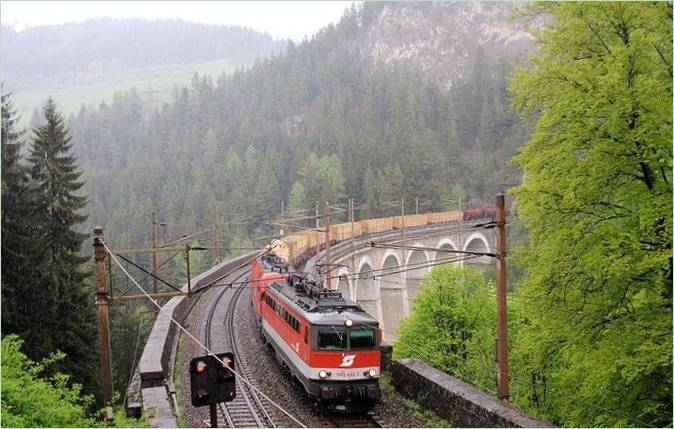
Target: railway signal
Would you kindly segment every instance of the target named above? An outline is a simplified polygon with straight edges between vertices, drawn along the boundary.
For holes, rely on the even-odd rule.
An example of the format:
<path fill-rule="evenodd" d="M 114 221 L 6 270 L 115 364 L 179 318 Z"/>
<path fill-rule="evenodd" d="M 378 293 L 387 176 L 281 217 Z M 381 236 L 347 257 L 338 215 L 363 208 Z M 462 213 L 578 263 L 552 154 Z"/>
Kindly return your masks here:
<path fill-rule="evenodd" d="M 191 360 L 190 365 L 191 399 L 193 406 L 198 407 L 231 401 L 236 397 L 235 382 L 236 378 L 234 372 L 229 370 L 234 370 L 234 355 L 230 352 L 213 355 L 208 355 L 195 358 Z"/>
<path fill-rule="evenodd" d="M 191 360 L 190 365 L 191 401 L 194 407 L 210 406 L 210 411 L 211 427 L 217 427 L 217 412 L 216 405 L 219 403 L 232 401 L 236 396 L 236 377 L 234 371 L 234 357 L 233 353 L 227 352 L 214 355 L 208 355 L 195 358 Z"/>

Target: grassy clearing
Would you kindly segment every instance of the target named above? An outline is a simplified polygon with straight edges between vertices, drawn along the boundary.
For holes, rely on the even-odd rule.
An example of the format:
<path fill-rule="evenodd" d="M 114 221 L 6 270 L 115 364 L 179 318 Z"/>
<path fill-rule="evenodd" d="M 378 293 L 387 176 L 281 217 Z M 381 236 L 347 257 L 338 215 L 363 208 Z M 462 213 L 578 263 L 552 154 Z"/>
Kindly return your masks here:
<path fill-rule="evenodd" d="M 423 422 L 425 427 L 434 428 L 456 427 L 450 422 L 441 418 L 431 411 L 424 408 L 413 400 L 405 398 L 396 391 L 392 382 L 390 373 L 386 372 L 383 372 L 380 381 L 380 387 L 383 394 L 390 400 L 406 408 L 414 417 Z"/>
<path fill-rule="evenodd" d="M 51 96 L 55 99 L 65 115 L 76 114 L 80 109 L 82 105 L 97 106 L 104 100 L 109 103 L 116 91 L 123 91 L 135 87 L 141 95 L 144 101 L 152 105 L 159 105 L 164 102 L 169 101 L 174 85 L 188 85 L 194 73 L 211 76 L 215 82 L 223 72 L 230 73 L 237 68 L 246 64 L 234 63 L 226 59 L 206 62 L 152 66 L 136 69 L 106 72 L 95 75 L 86 75 L 67 84 L 43 83 L 37 83 L 30 89 L 12 91 L 11 84 L 7 85 L 7 89 L 13 92 L 13 99 L 15 107 L 21 116 L 21 125 L 27 125 L 31 118 L 33 110 L 40 107 L 47 97 Z"/>

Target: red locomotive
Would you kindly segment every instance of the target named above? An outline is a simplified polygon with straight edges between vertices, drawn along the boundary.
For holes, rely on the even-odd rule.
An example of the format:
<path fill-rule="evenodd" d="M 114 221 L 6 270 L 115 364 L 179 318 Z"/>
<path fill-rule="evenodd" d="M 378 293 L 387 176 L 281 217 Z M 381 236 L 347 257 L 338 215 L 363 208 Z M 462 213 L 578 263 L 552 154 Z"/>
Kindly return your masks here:
<path fill-rule="evenodd" d="M 253 285 L 252 302 L 262 333 L 279 357 L 303 386 L 310 396 L 319 400 L 322 404 L 339 411 L 361 410 L 370 407 L 380 396 L 378 381 L 380 376 L 380 333 L 377 320 L 368 314 L 357 304 L 343 298 L 340 292 L 323 288 L 303 276 L 288 273 L 288 266 L 282 258 L 269 253 L 253 261 L 251 279 Z"/>

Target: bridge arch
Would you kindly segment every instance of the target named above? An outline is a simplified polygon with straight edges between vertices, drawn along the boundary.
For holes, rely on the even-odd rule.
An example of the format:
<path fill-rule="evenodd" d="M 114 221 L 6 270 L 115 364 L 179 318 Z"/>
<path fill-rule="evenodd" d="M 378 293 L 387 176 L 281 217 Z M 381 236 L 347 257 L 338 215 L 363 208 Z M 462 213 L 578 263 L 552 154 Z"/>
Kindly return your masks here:
<path fill-rule="evenodd" d="M 358 274 L 355 284 L 355 301 L 359 303 L 366 312 L 381 321 L 381 307 L 379 299 L 379 287 L 378 283 L 375 279 L 377 273 L 373 272 L 374 268 L 373 260 L 367 255 L 363 255 L 358 264 Z"/>
<path fill-rule="evenodd" d="M 481 233 L 475 233 L 472 234 L 465 240 L 464 251 L 477 252 L 485 252 L 490 253 L 492 251 L 489 245 L 489 240 Z M 467 263 L 474 263 L 485 264 L 491 262 L 487 256 L 477 258 L 468 260 Z"/>
<path fill-rule="evenodd" d="M 352 281 L 349 280 L 350 271 L 345 267 L 341 267 L 337 273 L 337 289 L 341 292 L 343 297 L 347 299 L 353 300 L 352 291 Z"/>
<path fill-rule="evenodd" d="M 362 301 L 377 300 L 377 285 L 375 279 L 377 273 L 373 272 L 374 268 L 374 264 L 372 258 L 368 255 L 363 255 L 358 264 L 358 274 L 355 283 L 355 297 L 358 302 Z"/>
<path fill-rule="evenodd" d="M 437 260 L 451 258 L 460 256 L 460 254 L 443 252 L 442 250 L 459 250 L 459 246 L 450 238 L 444 238 L 438 241 L 435 247 L 439 250 L 436 251 L 434 259 Z"/>
<path fill-rule="evenodd" d="M 408 254 L 405 266 L 409 270 L 405 272 L 405 281 L 407 288 L 407 292 L 408 298 L 413 298 L 417 292 L 418 286 L 421 282 L 423 277 L 430 271 L 428 264 L 430 260 L 428 252 L 421 250 L 413 250 Z M 423 247 L 423 243 L 418 242 L 413 245 L 415 247 Z"/>
<path fill-rule="evenodd" d="M 396 273 L 388 274 L 390 272 L 399 271 L 403 268 L 401 262 L 401 258 L 398 251 L 389 249 L 385 252 L 381 259 L 382 265 L 380 274 L 382 279 L 392 279 L 399 282 L 402 277 L 400 273 Z"/>
<path fill-rule="evenodd" d="M 403 274 L 400 272 L 403 268 L 401 261 L 402 258 L 399 251 L 389 250 L 384 253 L 382 260 L 382 268 L 380 280 L 380 294 L 382 313 L 382 328 L 384 331 L 384 338 L 387 340 L 393 340 L 399 322 L 407 311 L 406 305 L 406 292 Z"/>

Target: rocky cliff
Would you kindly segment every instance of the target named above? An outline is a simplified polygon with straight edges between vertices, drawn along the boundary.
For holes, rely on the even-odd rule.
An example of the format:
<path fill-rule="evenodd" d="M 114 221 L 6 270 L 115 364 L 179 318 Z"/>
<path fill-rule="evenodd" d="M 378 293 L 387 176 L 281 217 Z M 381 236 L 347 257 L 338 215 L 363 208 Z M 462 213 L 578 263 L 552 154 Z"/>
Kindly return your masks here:
<path fill-rule="evenodd" d="M 392 66 L 406 63 L 416 67 L 446 88 L 451 86 L 453 82 L 465 76 L 471 69 L 475 52 L 480 48 L 489 56 L 511 58 L 519 61 L 534 50 L 533 36 L 510 18 L 513 8 L 517 7 L 517 3 L 494 2 L 474 2 L 366 2 L 361 9 L 358 36 L 356 40 L 362 52 L 372 58 L 373 64 L 380 66 Z"/>

